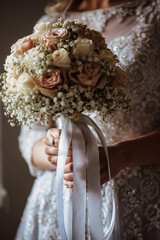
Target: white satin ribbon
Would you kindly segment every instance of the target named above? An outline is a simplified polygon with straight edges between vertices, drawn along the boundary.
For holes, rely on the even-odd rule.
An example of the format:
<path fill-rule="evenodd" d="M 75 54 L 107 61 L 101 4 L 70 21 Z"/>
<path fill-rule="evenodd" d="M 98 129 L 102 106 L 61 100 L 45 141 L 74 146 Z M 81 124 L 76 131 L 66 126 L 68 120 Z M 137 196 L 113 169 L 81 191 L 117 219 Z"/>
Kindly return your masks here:
<path fill-rule="evenodd" d="M 100 175 L 99 156 L 99 152 L 96 140 L 94 136 L 90 130 L 87 126 L 82 126 L 82 130 L 83 129 L 86 142 L 86 146 L 87 152 L 86 151 L 87 159 L 87 170 L 88 190 L 88 207 L 89 223 L 91 235 L 91 239 L 94 240 L 102 240 L 103 238 L 102 216 L 102 211 L 101 192 Z"/>
<path fill-rule="evenodd" d="M 64 123 L 61 134 L 59 145 L 58 161 L 57 165 L 56 180 L 56 191 L 57 207 L 58 221 L 60 233 L 62 240 L 68 240 L 68 238 L 66 232 L 64 220 L 63 201 L 63 183 L 64 169 L 68 153 L 68 152 L 72 137 L 72 125 L 70 120 L 66 120 Z"/>
<path fill-rule="evenodd" d="M 82 240 L 85 239 L 85 229 L 86 209 L 86 160 L 85 145 L 85 141 L 83 133 L 79 125 L 72 122 L 74 126 L 73 136 L 72 140 L 73 162 L 73 190 L 74 188 L 73 197 L 73 229 L 72 231 L 73 235 L 72 239 L 78 240 Z"/>
<path fill-rule="evenodd" d="M 79 123 L 75 123 L 70 120 L 65 120 L 62 129 L 59 146 L 58 161 L 57 167 L 56 182 L 56 191 L 57 203 L 58 221 L 59 225 L 60 233 L 62 240 L 85 240 L 85 231 L 86 209 L 86 174 L 87 172 L 88 188 L 88 207 L 89 223 L 91 235 L 91 240 L 100 240 L 104 239 L 109 240 L 113 230 L 115 223 L 115 215 L 116 211 L 114 194 L 112 189 L 112 215 L 111 222 L 106 235 L 103 238 L 102 213 L 101 191 L 100 178 L 99 154 L 98 149 L 97 142 L 91 131 L 88 127 L 88 125 L 94 128 L 102 143 L 105 152 L 108 165 L 108 169 L 109 179 L 111 183 L 111 177 L 108 153 L 105 139 L 101 131 L 97 125 L 88 117 L 82 114 L 82 119 Z M 68 150 L 72 140 L 73 162 L 74 188 L 73 197 L 73 201 L 69 201 L 67 206 L 63 200 L 63 179 L 65 163 L 67 158 Z M 67 218 L 65 216 L 65 222 L 64 219 L 64 212 L 67 213 L 68 212 L 64 208 L 68 206 L 70 210 L 69 214 L 74 216 Z M 71 219 L 70 225 L 69 223 L 65 223 L 66 219 Z M 69 205 L 73 204 L 73 206 Z"/>
<path fill-rule="evenodd" d="M 112 207 L 112 215 L 110 225 L 107 232 L 106 233 L 104 237 L 105 240 L 109 240 L 113 231 L 115 225 L 116 215 L 116 205 L 114 193 L 114 187 L 112 183 L 111 176 L 110 168 L 109 157 L 108 151 L 105 138 L 101 130 L 100 129 L 92 119 L 85 115 L 82 115 L 83 117 L 81 121 L 82 124 L 91 126 L 94 129 L 98 136 L 101 141 L 106 157 L 108 168 L 108 172 L 109 182 L 111 185 L 111 189 Z"/>

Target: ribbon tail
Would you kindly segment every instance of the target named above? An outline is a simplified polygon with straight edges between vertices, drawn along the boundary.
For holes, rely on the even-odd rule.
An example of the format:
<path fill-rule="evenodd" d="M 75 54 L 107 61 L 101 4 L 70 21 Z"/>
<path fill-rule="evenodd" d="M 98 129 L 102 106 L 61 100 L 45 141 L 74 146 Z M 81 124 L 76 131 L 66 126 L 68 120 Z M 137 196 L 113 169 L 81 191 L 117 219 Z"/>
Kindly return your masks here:
<path fill-rule="evenodd" d="M 63 240 L 68 240 L 66 232 L 64 220 L 63 201 L 63 183 L 64 169 L 68 153 L 69 147 L 71 142 L 72 134 L 72 128 L 71 121 L 69 120 L 65 120 L 62 130 L 59 144 L 58 161 L 57 165 L 56 180 L 56 191 L 57 207 L 58 223 L 59 225 L 60 235 Z"/>
<path fill-rule="evenodd" d="M 87 125 L 85 126 L 81 125 L 82 128 L 84 133 L 87 146 L 87 170 L 88 190 L 88 205 L 89 223 L 91 234 L 91 239 L 94 240 L 101 240 L 103 239 L 103 235 L 102 214 L 102 210 L 101 193 L 100 174 L 99 153 L 96 139 Z"/>
<path fill-rule="evenodd" d="M 107 240 L 109 240 L 113 231 L 115 225 L 116 219 L 116 207 L 114 191 L 114 186 L 112 184 L 111 174 L 110 167 L 108 151 L 105 138 L 101 130 L 100 129 L 93 120 L 89 117 L 85 115 L 84 114 L 81 123 L 85 125 L 87 125 L 86 124 L 90 126 L 94 129 L 102 143 L 103 148 L 106 156 L 108 168 L 108 172 L 109 180 L 111 186 L 111 190 L 112 206 L 112 215 L 110 225 L 106 234 L 105 235 L 104 239 Z"/>
<path fill-rule="evenodd" d="M 72 239 L 75 240 L 84 240 L 85 238 L 85 230 L 86 210 L 86 166 L 85 145 L 85 141 L 82 130 L 81 129 L 78 124 L 76 124 L 72 122 L 73 128 L 72 148 L 73 154 L 73 179 L 74 177 L 73 184 L 73 223 L 72 221 L 73 226 Z"/>

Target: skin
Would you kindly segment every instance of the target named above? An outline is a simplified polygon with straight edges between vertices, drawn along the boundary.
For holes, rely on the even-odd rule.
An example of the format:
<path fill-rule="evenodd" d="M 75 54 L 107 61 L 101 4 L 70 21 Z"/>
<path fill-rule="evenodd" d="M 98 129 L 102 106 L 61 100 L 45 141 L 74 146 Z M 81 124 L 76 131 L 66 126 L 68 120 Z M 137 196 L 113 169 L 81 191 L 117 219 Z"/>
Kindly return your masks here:
<path fill-rule="evenodd" d="M 149 165 L 160 164 L 160 150 L 159 152 L 160 144 L 160 129 L 159 129 L 139 137 L 116 143 L 112 146 L 108 146 L 109 158 L 110 160 L 111 176 L 114 177 L 123 169 L 127 167 L 133 168 L 133 167 Z M 61 130 L 56 128 L 49 129 L 45 138 L 40 140 L 34 145 L 33 150 L 32 160 L 34 165 L 43 170 L 55 170 L 56 168 L 58 156 L 58 148 Z M 69 187 L 73 188 L 73 172 L 72 151 L 72 147 L 70 146 L 64 172 L 64 184 Z M 100 146 L 99 151 L 100 162 L 101 176 L 101 184 L 102 184 L 108 181 L 107 163 L 103 149 Z M 52 145 L 53 138 L 56 144 Z"/>
<path fill-rule="evenodd" d="M 127 167 L 134 168 L 132 167 L 148 165 L 160 164 L 160 150 L 159 152 L 160 144 L 160 129 L 159 129 L 139 137 L 116 143 L 112 146 L 108 146 L 109 158 L 110 160 L 111 176 L 114 177 L 123 169 Z M 32 156 L 32 162 L 34 165 L 42 170 L 56 170 L 57 161 L 58 157 L 58 148 L 61 131 L 60 129 L 53 128 L 49 129 L 45 138 L 37 141 L 33 147 Z M 109 0 L 101 1 L 95 0 L 85 1 L 84 1 L 78 10 L 93 10 L 99 8 L 107 8 L 119 4 L 123 3 L 128 1 Z M 72 150 L 72 146 L 70 146 L 64 172 L 64 184 L 69 187 L 73 188 L 73 173 Z M 108 175 L 107 164 L 104 152 L 102 148 L 99 148 L 99 152 L 101 175 L 101 184 L 102 184 L 108 181 Z M 54 145 L 51 143 L 54 139 Z"/>

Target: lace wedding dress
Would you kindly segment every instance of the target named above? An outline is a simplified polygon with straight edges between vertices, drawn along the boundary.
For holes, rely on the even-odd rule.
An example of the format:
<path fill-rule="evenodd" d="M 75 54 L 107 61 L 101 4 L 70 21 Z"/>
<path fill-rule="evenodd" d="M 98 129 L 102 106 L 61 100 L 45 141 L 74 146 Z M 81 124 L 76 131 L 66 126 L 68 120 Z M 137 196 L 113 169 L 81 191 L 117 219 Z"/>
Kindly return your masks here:
<path fill-rule="evenodd" d="M 134 111 L 126 115 L 120 113 L 108 124 L 100 126 L 106 138 L 106 142 L 109 144 L 135 137 L 151 132 L 160 126 L 160 76 L 159 72 L 160 60 L 160 6 L 157 0 L 136 0 L 107 9 L 103 9 L 80 13 L 74 12 L 69 12 L 66 16 L 70 19 L 77 19 L 89 25 L 90 27 L 102 32 L 106 39 L 109 48 L 118 56 L 121 66 L 127 73 L 129 78 L 130 94 Z M 131 169 L 128 168 L 121 171 L 114 179 L 119 203 L 119 223 L 120 235 L 117 239 L 113 234 L 111 239 L 132 240 L 147 240 L 152 239 L 156 240 L 160 239 L 160 165 L 148 166 L 138 167 Z M 39 240 L 60 239 L 57 220 L 55 192 L 55 172 L 47 171 L 41 171 L 32 165 L 30 160 L 33 144 L 39 139 L 44 137 L 48 127 L 34 126 L 30 131 L 27 127 L 22 127 L 19 139 L 19 143 L 22 154 L 29 166 L 30 171 L 33 176 L 37 176 L 32 191 L 30 195 L 17 233 L 16 240 Z M 108 225 L 110 213 L 110 200 L 107 189 L 107 183 L 102 187 L 103 207 L 103 216 L 104 232 Z M 43 16 L 39 21 L 48 21 L 52 22 L 56 21 L 56 13 L 53 17 Z M 91 115 L 94 120 L 99 126 L 98 116 Z M 86 240 L 91 238 L 86 234 Z"/>

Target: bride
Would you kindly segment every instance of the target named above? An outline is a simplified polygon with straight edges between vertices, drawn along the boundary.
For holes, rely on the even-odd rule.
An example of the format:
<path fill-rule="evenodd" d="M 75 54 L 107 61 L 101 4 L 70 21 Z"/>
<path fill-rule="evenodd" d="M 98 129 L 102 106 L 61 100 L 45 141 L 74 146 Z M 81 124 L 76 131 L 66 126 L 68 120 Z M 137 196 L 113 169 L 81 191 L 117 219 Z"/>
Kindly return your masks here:
<path fill-rule="evenodd" d="M 159 72 L 160 58 L 160 6 L 157 0 L 131 0 L 133 1 L 121 0 L 63 0 L 55 1 L 46 8 L 46 15 L 41 18 L 39 22 L 46 21 L 55 22 L 58 17 L 66 14 L 66 18 L 80 20 L 85 23 L 90 27 L 100 31 L 106 39 L 108 46 L 118 57 L 122 68 L 126 71 L 129 80 L 130 94 L 133 106 L 133 111 L 125 115 L 120 113 L 108 124 L 100 126 L 98 116 L 92 115 L 93 120 L 98 124 L 105 135 L 109 153 L 111 169 L 111 173 L 115 183 L 118 203 L 119 236 L 114 229 L 111 239 L 134 240 L 150 240 L 148 239 L 158 240 L 160 235 L 160 133 L 160 76 Z M 39 125 L 34 125 L 31 130 L 23 126 L 19 138 L 19 144 L 22 155 L 27 162 L 31 173 L 36 179 L 32 191 L 30 195 L 16 236 L 16 240 L 39 240 L 60 239 L 57 218 L 55 192 L 55 174 L 60 134 L 60 129 L 51 122 L 49 126 L 43 127 Z M 107 183 L 108 179 L 106 159 L 102 148 L 99 147 L 101 169 L 103 224 L 105 233 L 105 228 L 107 228 L 110 205 L 107 188 Z M 73 188 L 72 155 L 72 149 L 70 148 L 65 169 L 64 183 L 68 188 Z M 89 231 L 86 231 L 86 239 L 90 239 Z"/>

